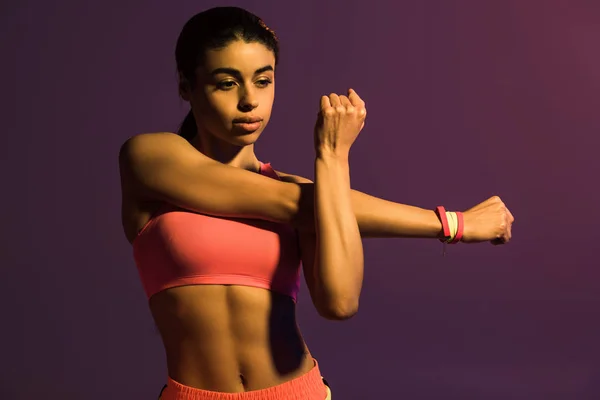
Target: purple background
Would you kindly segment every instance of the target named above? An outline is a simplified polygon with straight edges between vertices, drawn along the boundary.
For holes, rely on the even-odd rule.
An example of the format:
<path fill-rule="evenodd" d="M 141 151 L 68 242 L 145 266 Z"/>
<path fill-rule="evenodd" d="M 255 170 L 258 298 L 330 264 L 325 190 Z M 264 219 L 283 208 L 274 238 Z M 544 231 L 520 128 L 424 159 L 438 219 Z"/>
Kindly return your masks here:
<path fill-rule="evenodd" d="M 280 36 L 282 48 L 273 120 L 256 148 L 259 157 L 283 171 L 312 176 L 312 129 L 320 95 L 353 87 L 368 102 L 368 123 L 351 154 L 353 187 L 384 198 L 429 208 L 442 204 L 452 209 L 465 209 L 494 194 L 502 196 L 516 217 L 513 241 L 508 246 L 458 245 L 443 259 L 437 240 L 366 240 L 366 277 L 359 315 L 345 323 L 328 322 L 317 316 L 303 287 L 298 315 L 305 338 L 333 387 L 334 399 L 600 399 L 600 276 L 597 238 L 600 225 L 598 171 L 600 112 L 600 3 L 593 1 L 318 1 L 258 1 L 234 2 L 260 15 Z M 164 355 L 120 223 L 120 195 L 117 158 L 119 145 L 129 136 L 143 132 L 175 129 L 188 108 L 177 96 L 173 54 L 176 37 L 187 19 L 200 10 L 224 3 L 213 1 L 136 1 L 110 2 L 21 0 L 1 3 L 2 171 L 0 313 L 0 399 L 154 399 L 166 378 Z"/>

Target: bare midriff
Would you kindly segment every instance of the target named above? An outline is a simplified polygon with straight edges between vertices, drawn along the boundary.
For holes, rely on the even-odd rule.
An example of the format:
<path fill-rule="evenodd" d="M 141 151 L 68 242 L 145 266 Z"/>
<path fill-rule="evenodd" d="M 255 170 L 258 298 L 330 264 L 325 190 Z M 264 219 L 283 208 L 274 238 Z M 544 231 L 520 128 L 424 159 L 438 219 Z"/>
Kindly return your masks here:
<path fill-rule="evenodd" d="M 314 367 L 314 361 L 299 331 L 295 314 L 295 304 L 291 298 L 268 290 L 243 286 L 223 285 L 192 285 L 167 289 L 152 296 L 149 301 L 151 311 L 162 338 L 166 353 L 168 373 L 171 378 L 180 383 L 192 387 L 207 390 L 234 393 L 263 389 L 281 384 L 304 374 Z"/>

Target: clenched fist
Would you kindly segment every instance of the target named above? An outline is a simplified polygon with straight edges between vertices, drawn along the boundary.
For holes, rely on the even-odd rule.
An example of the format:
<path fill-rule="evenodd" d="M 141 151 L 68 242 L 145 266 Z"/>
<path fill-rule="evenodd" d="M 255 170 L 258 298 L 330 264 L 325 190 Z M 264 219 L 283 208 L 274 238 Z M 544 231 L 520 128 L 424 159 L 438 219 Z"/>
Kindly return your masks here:
<path fill-rule="evenodd" d="M 328 96 L 322 96 L 320 105 L 320 109 L 314 131 L 315 149 L 317 156 L 328 155 L 336 155 L 347 156 L 351 146 L 364 126 L 366 115 L 365 103 L 354 90 L 350 89 L 347 96 L 334 94 L 333 93 Z"/>
<path fill-rule="evenodd" d="M 515 219 L 501 199 L 497 196 L 493 196 L 485 201 L 471 208 L 463 213 L 464 223 L 464 230 L 462 242 L 482 242 L 489 241 L 495 245 L 507 243 L 511 239 L 512 233 L 512 225 Z"/>

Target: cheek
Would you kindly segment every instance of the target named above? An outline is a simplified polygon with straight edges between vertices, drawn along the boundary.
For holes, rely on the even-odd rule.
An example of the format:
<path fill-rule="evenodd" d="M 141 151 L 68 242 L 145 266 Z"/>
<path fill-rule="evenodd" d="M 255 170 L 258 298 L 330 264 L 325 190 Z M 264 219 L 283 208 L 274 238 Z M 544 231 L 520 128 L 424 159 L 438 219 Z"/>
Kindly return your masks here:
<path fill-rule="evenodd" d="M 222 93 L 207 93 L 199 104 L 199 110 L 206 118 L 211 120 L 214 122 L 218 121 L 225 122 L 231 119 L 232 109 L 235 111 L 235 98 L 232 102 L 231 96 L 227 96 L 227 93 L 220 92 Z"/>
<path fill-rule="evenodd" d="M 262 95 L 259 102 L 259 107 L 263 110 L 261 111 L 268 113 L 270 116 L 274 102 L 274 90 L 266 90 Z"/>

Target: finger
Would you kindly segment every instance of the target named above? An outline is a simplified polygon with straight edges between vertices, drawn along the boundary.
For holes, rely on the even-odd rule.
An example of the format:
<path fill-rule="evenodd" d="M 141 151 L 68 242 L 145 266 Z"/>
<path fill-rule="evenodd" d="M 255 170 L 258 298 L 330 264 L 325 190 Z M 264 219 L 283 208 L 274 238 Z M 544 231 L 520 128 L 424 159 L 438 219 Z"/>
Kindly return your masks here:
<path fill-rule="evenodd" d="M 361 99 L 357 93 L 357 92 L 352 89 L 348 89 L 348 97 L 351 102 L 354 106 L 358 108 L 363 107 L 365 106 L 365 102 Z"/>
<path fill-rule="evenodd" d="M 496 238 L 489 242 L 493 245 L 500 245 L 508 243 L 510 240 L 510 239 L 506 231 L 504 232 Z"/>
<path fill-rule="evenodd" d="M 514 222 L 514 217 L 508 208 L 506 208 L 507 218 L 507 227 L 509 239 L 512 239 L 512 225 Z"/>
<path fill-rule="evenodd" d="M 483 202 L 483 203 L 487 205 L 492 204 L 497 204 L 502 202 L 501 198 L 499 196 L 495 195 L 493 196 L 492 196 Z"/>
<path fill-rule="evenodd" d="M 339 96 L 341 104 L 345 109 L 347 113 L 354 114 L 354 113 L 356 110 L 356 109 L 352 104 L 348 98 L 349 97 L 341 95 Z"/>
<path fill-rule="evenodd" d="M 508 243 L 509 242 L 511 237 L 511 233 L 510 229 L 511 224 L 510 224 L 508 215 L 505 211 L 503 221 L 504 230 L 502 234 L 502 238 L 504 243 Z"/>
<path fill-rule="evenodd" d="M 323 95 L 321 98 L 320 103 L 320 107 L 321 111 L 325 110 L 331 106 L 330 100 L 328 96 Z"/>
<path fill-rule="evenodd" d="M 514 217 L 508 208 L 506 210 L 508 214 L 508 220 L 510 224 L 514 223 L 515 219 Z"/>
<path fill-rule="evenodd" d="M 338 95 L 334 93 L 331 93 L 329 96 L 330 102 L 332 107 L 336 108 L 341 106 L 341 103 Z"/>
<path fill-rule="evenodd" d="M 347 96 L 341 95 L 339 97 L 341 105 L 347 108 L 352 107 L 350 108 L 354 108 L 352 104 L 348 98 Z"/>
<path fill-rule="evenodd" d="M 507 219 L 505 223 L 506 225 L 505 230 L 503 234 L 504 243 L 508 243 L 511 239 L 512 235 L 511 230 L 511 224 L 510 224 Z"/>
<path fill-rule="evenodd" d="M 507 225 L 504 232 L 502 237 L 504 241 L 504 243 L 508 243 L 510 241 L 511 237 L 511 228 L 510 224 L 507 223 Z"/>
<path fill-rule="evenodd" d="M 357 114 L 360 117 L 366 118 L 366 113 L 365 103 L 358 95 L 353 89 L 349 89 L 348 92 L 348 97 L 351 103 L 355 108 L 358 111 Z"/>

